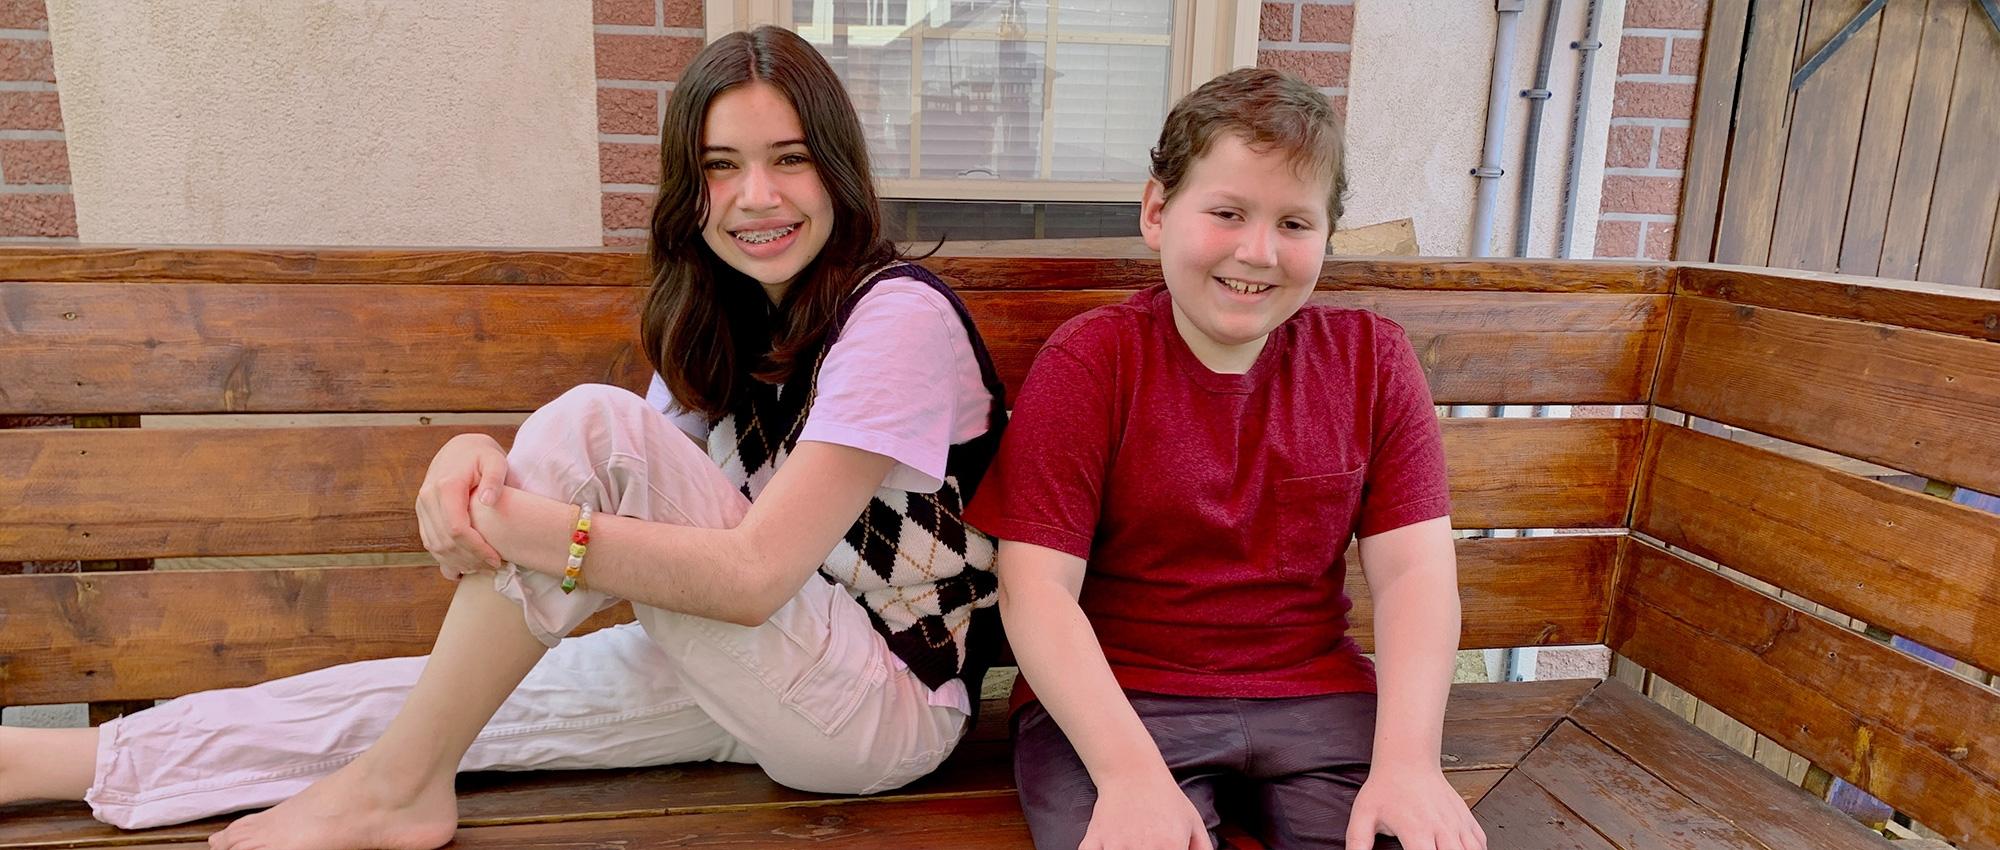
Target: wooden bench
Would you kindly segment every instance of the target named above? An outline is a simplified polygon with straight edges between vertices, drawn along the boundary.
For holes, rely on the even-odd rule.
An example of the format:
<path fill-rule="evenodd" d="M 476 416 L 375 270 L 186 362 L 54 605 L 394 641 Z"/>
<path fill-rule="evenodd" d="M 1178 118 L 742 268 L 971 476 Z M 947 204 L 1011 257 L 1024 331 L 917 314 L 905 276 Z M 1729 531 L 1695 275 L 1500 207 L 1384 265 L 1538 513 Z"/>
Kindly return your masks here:
<path fill-rule="evenodd" d="M 1599 643 L 1967 847 L 2000 847 L 2000 697 L 1984 680 L 1933 666 L 1885 642 L 1901 635 L 1983 671 L 2000 670 L 2000 518 L 1847 471 L 1859 461 L 1988 492 L 2000 491 L 2000 294 L 1739 268 L 1613 262 L 1331 261 L 1318 300 L 1380 311 L 1408 328 L 1441 405 L 1628 405 L 1655 415 L 1627 418 L 1446 419 L 1457 527 L 1571 531 L 1459 541 L 1466 649 Z M 0 249 L 0 416 L 72 416 L 137 427 L 0 429 L 0 561 L 84 561 L 85 573 L 0 575 L 0 706 L 90 702 L 101 708 L 256 682 L 346 661 L 426 652 L 450 590 L 419 553 L 409 506 L 429 456 L 462 424 L 389 424 L 339 417 L 286 427 L 237 428 L 242 414 L 499 414 L 485 429 L 506 441 L 518 416 L 581 381 L 644 385 L 634 323 L 643 261 L 629 252 L 166 250 L 36 247 Z M 1444 766 L 1499 848 L 1851 848 L 1885 843 L 1869 830 L 1614 679 L 1457 685 L 1447 712 Z M 911 787 L 864 800 L 795 793 L 734 766 L 464 777 L 462 847 L 628 842 L 636 846 L 1027 847 L 996 710 L 942 772 Z M 960 288 L 1013 387 L 1039 344 L 1062 320 L 1157 279 L 1146 259 L 965 258 L 929 261 Z M 0 806 L 0 847 L 167 846 L 198 840 L 223 821 L 126 834 L 92 822 L 81 805 Z M 152 559 L 316 555 L 391 552 L 386 564 L 208 570 L 148 569 Z M 1775 598 L 1778 589 L 1868 623 L 1865 634 Z M 1368 597 L 1355 570 L 1357 637 L 1370 641 Z M 1712 422 L 1770 437 L 1759 445 L 1719 438 Z M 1844 456 L 1844 468 L 1817 463 L 1793 443 Z"/>

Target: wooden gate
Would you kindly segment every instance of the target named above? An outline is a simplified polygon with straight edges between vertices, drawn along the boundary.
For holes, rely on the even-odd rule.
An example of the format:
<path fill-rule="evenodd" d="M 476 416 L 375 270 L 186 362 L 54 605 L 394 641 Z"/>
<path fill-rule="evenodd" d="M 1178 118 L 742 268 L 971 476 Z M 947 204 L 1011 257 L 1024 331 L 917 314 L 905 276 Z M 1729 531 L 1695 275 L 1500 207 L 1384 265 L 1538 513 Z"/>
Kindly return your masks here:
<path fill-rule="evenodd" d="M 1676 258 L 1836 272 L 2000 288 L 2000 67 L 2000 4 L 1990 0 L 1716 0 L 1712 8 L 1676 248 Z"/>

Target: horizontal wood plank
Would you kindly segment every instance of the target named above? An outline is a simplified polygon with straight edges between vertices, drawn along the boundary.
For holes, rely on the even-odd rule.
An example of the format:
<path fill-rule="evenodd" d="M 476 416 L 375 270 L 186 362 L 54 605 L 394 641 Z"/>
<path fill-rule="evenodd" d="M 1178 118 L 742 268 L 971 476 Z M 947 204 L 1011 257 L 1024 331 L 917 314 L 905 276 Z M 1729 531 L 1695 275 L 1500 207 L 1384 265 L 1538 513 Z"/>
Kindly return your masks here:
<path fill-rule="evenodd" d="M 1644 419 L 1445 419 L 1442 428 L 1451 483 L 1452 521 L 1456 528 L 1624 528 L 1645 433 Z"/>
<path fill-rule="evenodd" d="M 568 820 L 632 819 L 677 815 L 744 812 L 783 807 L 836 805 L 846 798 L 797 791 L 775 784 L 753 766 L 699 763 L 652 768 L 583 771 L 491 772 L 459 776 L 460 826 L 469 828 Z M 1595 682 L 1492 683 L 1454 685 L 1448 704 L 1443 751 L 1455 760 L 1444 765 L 1447 779 L 1470 805 L 1476 804 L 1508 773 L 1508 767 L 1466 768 L 1459 764 L 1512 765 L 1528 752 L 1534 741 L 1580 701 Z M 233 815 L 142 831 L 122 831 L 92 819 L 85 804 L 0 805 L 0 849 L 110 846 L 201 841 L 230 822 Z M 908 786 L 867 799 L 877 803 L 920 802 L 975 798 L 1015 799 L 1009 744 L 1003 738 L 966 741 L 936 773 Z M 1005 720 L 1003 701 L 986 705 L 983 720 Z"/>
<path fill-rule="evenodd" d="M 2000 695 L 1888 646 L 1784 604 L 1637 539 L 1628 539 L 1607 642 L 1615 651 L 1803 757 L 1858 786 L 1958 843 L 2000 844 L 2000 705 Z"/>
<path fill-rule="evenodd" d="M 422 549 L 413 515 L 414 496 L 433 455 L 453 434 L 479 431 L 511 444 L 514 428 L 497 426 L 336 426 L 320 428 L 50 429 L 0 431 L 0 503 L 13 506 L 0 517 L 0 561 L 407 552 Z M 1610 528 L 1624 525 L 1643 425 L 1639 420 L 1482 420 L 1446 420 L 1444 429 L 1457 526 L 1485 528 Z"/>
<path fill-rule="evenodd" d="M 643 390 L 652 368 L 637 342 L 639 290 L 630 287 L 442 285 L 0 283 L 0 363 L 0 414 L 387 412 L 531 411 L 575 384 L 595 381 Z M 1615 403 L 1645 400 L 1664 324 L 1666 296 L 1464 292 L 1347 291 L 1316 294 L 1317 303 L 1373 310 L 1405 325 L 1440 403 Z M 1130 298 L 1130 291 L 1094 289 L 1050 292 L 967 291 L 963 295 L 1012 393 L 1048 335 L 1077 313 Z"/>
<path fill-rule="evenodd" d="M 1987 670 L 2000 669 L 2000 517 L 1931 496 L 1656 421 L 1634 516 L 1635 529 Z"/>
<path fill-rule="evenodd" d="M 1568 809 L 1533 781 L 1517 772 L 1506 776 L 1472 811 L 1486 835 L 1488 850 L 1621 850 L 1595 831 L 1580 817 Z"/>
<path fill-rule="evenodd" d="M 0 281 L 85 282 L 157 281 L 239 283 L 426 283 L 536 285 L 644 286 L 649 280 L 644 251 L 631 249 L 523 250 L 512 249 L 174 248 L 71 246 L 0 246 Z M 1552 292 L 1667 293 L 1671 287 L 1671 269 L 1667 265 L 1616 261 L 1369 257 L 1328 259 L 1322 273 L 1320 287 Z M 1159 283 L 1158 260 L 1146 257 L 1076 257 L 1056 242 L 1046 251 L 1026 251 L 1010 256 L 969 256 L 990 251 L 957 252 L 949 242 L 923 263 L 962 289 L 1136 288 Z M 934 245 L 904 245 L 911 254 L 922 255 Z"/>
<path fill-rule="evenodd" d="M 672 766 L 628 769 L 466 773 L 458 778 L 459 816 L 462 828 L 563 820 L 644 818 L 667 815 L 749 811 L 754 809 L 835 804 L 841 797 L 799 791 L 775 784 L 753 765 L 694 763 Z M 185 824 L 135 831 L 120 830 L 94 820 L 85 804 L 0 806 L 0 850 L 49 847 L 92 847 L 202 840 L 229 824 L 237 815 L 226 815 Z M 908 786 L 869 799 L 886 803 L 985 797 L 1015 798 L 1009 749 L 1004 741 L 962 745 L 937 772 Z"/>
<path fill-rule="evenodd" d="M 429 650 L 453 588 L 430 565 L 210 572 L 143 572 L 0 576 L 0 705 L 166 698 L 204 689 L 245 685 L 354 660 L 423 654 Z M 1473 539 L 1459 544 L 1460 579 L 1467 648 L 1596 642 L 1600 638 L 1616 537 Z M 1372 647 L 1372 620 L 1364 591 L 1349 621 L 1363 648 Z"/>
<path fill-rule="evenodd" d="M 384 426 L 251 429 L 101 429 L 0 431 L 0 502 L 11 506 L 0 518 L 0 561 L 421 551 L 414 515 L 415 496 L 432 457 L 455 433 L 484 433 L 510 443 L 515 429 L 508 426 Z"/>
<path fill-rule="evenodd" d="M 1696 802 L 1569 722 L 1557 724 L 1548 737 L 1523 759 L 1516 772 L 1532 781 L 1618 847 L 1666 850 L 1769 850 L 1741 829 Z"/>
<path fill-rule="evenodd" d="M 1677 270 L 1676 294 L 1707 297 L 1735 304 L 1776 309 L 2000 341 L 2000 292 L 1970 287 L 1806 271 L 1718 265 L 1684 265 Z"/>
<path fill-rule="evenodd" d="M 1614 563 L 1621 536 L 1577 536 L 1465 539 L 1457 541 L 1461 615 L 1461 648 L 1504 648 L 1529 646 L 1595 644 L 1602 640 Z M 1351 630 L 1368 651 L 1372 651 L 1372 598 L 1351 546 L 1346 589 L 1355 606 L 1349 615 Z"/>
<path fill-rule="evenodd" d="M 1465 802 L 1468 807 L 1475 806 L 1502 780 L 1511 772 L 1505 769 L 1485 769 L 1481 770 L 1446 771 L 1446 779 Z"/>
<path fill-rule="evenodd" d="M 1589 694 L 1568 719 L 1649 773 L 1772 848 L 1814 848 L 1818 850 L 1890 850 L 1886 841 L 1878 834 L 1717 739 L 1687 724 L 1662 706 L 1620 682 L 1610 680 Z"/>
<path fill-rule="evenodd" d="M 972 850 L 1028 850 L 1033 846 L 1017 800 L 1006 796 L 907 802 L 856 800 L 834 805 L 672 815 L 654 818 L 540 823 L 459 829 L 451 846 L 468 850 L 543 850 L 553 847 L 719 847 L 752 849 L 810 847 L 822 850 L 933 850 L 944 847 Z"/>
<path fill-rule="evenodd" d="M 1656 405 L 1987 492 L 2000 492 L 2000 360 L 2000 344 L 1957 336 L 1732 304 L 1707 298 L 1681 297 L 1675 303 Z"/>
<path fill-rule="evenodd" d="M 1665 297 L 1648 295 L 1567 295 L 1532 293 L 1335 292 L 1315 294 L 1313 303 L 1374 311 L 1403 325 L 1426 373 L 1435 401 L 1442 404 L 1610 404 L 1643 402 L 1649 395 L 1667 313 Z"/>
<path fill-rule="evenodd" d="M 549 250 L 482 248 L 442 249 L 408 248 L 21 246 L 0 246 L 0 281 L 35 281 L 67 283 L 146 281 L 258 283 L 456 283 L 463 284 L 633 286 L 646 282 L 645 252 L 628 249 Z"/>
<path fill-rule="evenodd" d="M 361 285 L 73 284 L 0 283 L 0 363 L 0 413 L 452 412 L 533 410 L 578 383 L 610 383 L 643 392 L 652 369 L 637 344 L 637 290 L 628 287 L 426 286 Z"/>

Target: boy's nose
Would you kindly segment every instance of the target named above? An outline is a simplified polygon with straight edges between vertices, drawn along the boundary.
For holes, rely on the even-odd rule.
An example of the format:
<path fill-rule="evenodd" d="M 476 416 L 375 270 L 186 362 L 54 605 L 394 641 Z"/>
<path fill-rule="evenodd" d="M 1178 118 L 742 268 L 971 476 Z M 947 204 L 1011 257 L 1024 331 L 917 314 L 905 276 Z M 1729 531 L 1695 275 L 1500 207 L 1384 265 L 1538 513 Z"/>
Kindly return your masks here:
<path fill-rule="evenodd" d="M 1238 262 L 1251 267 L 1266 268 L 1276 265 L 1276 245 L 1275 234 L 1264 228 L 1247 228 L 1238 245 L 1235 258 Z"/>

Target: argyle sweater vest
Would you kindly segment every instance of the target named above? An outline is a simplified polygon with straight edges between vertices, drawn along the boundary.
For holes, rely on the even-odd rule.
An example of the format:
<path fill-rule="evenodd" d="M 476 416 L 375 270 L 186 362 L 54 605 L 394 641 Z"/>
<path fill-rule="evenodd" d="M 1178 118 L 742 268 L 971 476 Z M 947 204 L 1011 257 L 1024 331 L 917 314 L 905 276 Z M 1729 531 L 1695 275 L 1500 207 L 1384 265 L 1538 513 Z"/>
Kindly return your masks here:
<path fill-rule="evenodd" d="M 976 703 L 980 682 L 999 645 L 994 539 L 966 525 L 961 516 L 997 449 L 1005 418 L 1004 388 L 966 307 L 943 282 L 920 265 L 895 264 L 869 277 L 841 304 L 826 338 L 810 359 L 813 365 L 782 385 L 755 382 L 739 403 L 716 423 L 708 439 L 709 452 L 728 480 L 754 501 L 795 446 L 814 397 L 820 366 L 856 305 L 880 281 L 905 277 L 919 280 L 946 297 L 964 325 L 992 401 L 987 432 L 949 449 L 943 484 L 935 494 L 881 488 L 821 566 L 820 575 L 844 588 L 864 606 L 889 647 L 925 685 L 935 690 L 954 678 L 964 679 Z"/>

